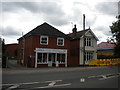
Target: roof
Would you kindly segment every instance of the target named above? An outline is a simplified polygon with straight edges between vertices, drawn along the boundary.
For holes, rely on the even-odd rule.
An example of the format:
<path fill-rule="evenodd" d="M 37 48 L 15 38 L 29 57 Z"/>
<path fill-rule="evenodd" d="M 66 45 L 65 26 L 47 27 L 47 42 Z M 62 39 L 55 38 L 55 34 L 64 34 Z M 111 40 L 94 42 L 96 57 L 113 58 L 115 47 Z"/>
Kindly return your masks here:
<path fill-rule="evenodd" d="M 33 35 L 44 35 L 52 37 L 60 37 L 69 38 L 67 35 L 55 28 L 49 24 L 45 22 L 45 23 L 42 24 L 38 26 L 23 36 L 24 37 L 26 38 L 27 37 Z M 18 40 L 22 38 L 23 37 L 20 38 Z"/>
<path fill-rule="evenodd" d="M 77 39 L 79 39 L 83 37 L 84 34 L 85 36 L 88 32 L 92 32 L 91 33 L 96 40 L 98 41 L 99 40 L 95 35 L 90 28 L 76 32 L 76 35 L 73 35 L 73 33 L 68 34 L 68 35 L 72 40 Z"/>
<path fill-rule="evenodd" d="M 105 50 L 114 49 L 115 45 L 116 47 L 115 43 L 109 42 L 102 42 L 98 44 L 97 49 L 100 50 Z"/>
<path fill-rule="evenodd" d="M 82 37 L 88 30 L 89 32 L 89 29 L 85 29 L 87 30 L 84 30 L 76 32 L 75 38 L 74 36 L 73 38 L 73 33 L 66 34 L 72 39 L 80 39 L 80 37 Z"/>

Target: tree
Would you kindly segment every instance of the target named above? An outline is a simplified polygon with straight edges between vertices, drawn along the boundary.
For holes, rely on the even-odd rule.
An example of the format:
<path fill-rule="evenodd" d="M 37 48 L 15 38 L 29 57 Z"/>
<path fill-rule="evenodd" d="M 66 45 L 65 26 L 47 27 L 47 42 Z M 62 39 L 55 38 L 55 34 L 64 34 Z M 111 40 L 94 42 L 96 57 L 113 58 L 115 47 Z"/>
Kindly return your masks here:
<path fill-rule="evenodd" d="M 120 15 L 119 15 L 115 18 L 117 18 L 117 21 L 112 23 L 112 26 L 110 26 L 111 31 L 113 35 L 113 39 L 114 37 L 116 42 L 116 47 L 114 49 L 114 53 L 116 57 L 120 57 Z"/>

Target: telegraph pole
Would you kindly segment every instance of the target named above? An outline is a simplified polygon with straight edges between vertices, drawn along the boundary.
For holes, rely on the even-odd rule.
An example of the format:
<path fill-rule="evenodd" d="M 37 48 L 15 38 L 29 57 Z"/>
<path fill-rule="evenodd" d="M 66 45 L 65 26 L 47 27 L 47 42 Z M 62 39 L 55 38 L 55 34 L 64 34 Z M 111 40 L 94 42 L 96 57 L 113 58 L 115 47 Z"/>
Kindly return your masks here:
<path fill-rule="evenodd" d="M 22 53 L 23 57 L 22 55 L 23 59 L 22 57 L 23 61 L 22 59 L 22 64 L 24 64 L 24 58 L 25 46 L 25 39 L 23 35 L 23 31 L 22 33 L 22 37 L 23 41 L 22 39 L 23 47 Z"/>
<path fill-rule="evenodd" d="M 85 65 L 85 34 L 84 32 L 83 39 L 83 65 Z M 83 14 L 83 30 L 85 33 L 85 14 Z"/>

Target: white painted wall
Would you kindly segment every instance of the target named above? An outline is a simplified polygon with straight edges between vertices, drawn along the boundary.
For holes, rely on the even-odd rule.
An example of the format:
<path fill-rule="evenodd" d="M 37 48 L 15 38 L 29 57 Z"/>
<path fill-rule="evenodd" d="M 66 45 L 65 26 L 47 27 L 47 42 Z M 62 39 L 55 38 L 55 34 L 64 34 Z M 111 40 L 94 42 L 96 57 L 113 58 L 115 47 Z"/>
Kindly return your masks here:
<path fill-rule="evenodd" d="M 97 59 L 97 47 L 96 49 L 97 45 L 97 40 L 94 38 L 92 33 L 91 32 L 87 32 L 89 33 L 85 33 L 87 34 L 84 36 L 92 38 L 92 40 L 93 46 L 89 46 L 91 47 L 87 46 L 85 47 L 85 51 L 93 51 L 94 53 L 94 54 L 93 58 L 96 59 Z M 82 50 L 83 46 L 83 38 L 80 38 L 80 56 L 79 61 L 80 59 L 80 65 L 83 65 L 83 48 Z"/>

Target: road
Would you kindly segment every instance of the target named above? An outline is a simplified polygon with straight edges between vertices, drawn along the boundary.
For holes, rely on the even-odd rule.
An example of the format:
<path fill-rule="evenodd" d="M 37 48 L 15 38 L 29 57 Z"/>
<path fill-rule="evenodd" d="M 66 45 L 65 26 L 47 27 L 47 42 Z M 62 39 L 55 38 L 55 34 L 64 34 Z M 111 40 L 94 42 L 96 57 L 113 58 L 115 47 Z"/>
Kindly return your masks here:
<path fill-rule="evenodd" d="M 25 69 L 5 69 L 3 71 L 3 82 L 2 86 L 3 90 L 17 90 L 15 89 L 22 90 L 34 90 L 42 88 L 117 88 L 119 87 L 119 83 L 120 77 L 119 68 L 117 67 L 110 67 L 106 66 L 108 67 L 77 67 L 59 68 L 39 68 L 35 69 L 31 68 Z"/>

